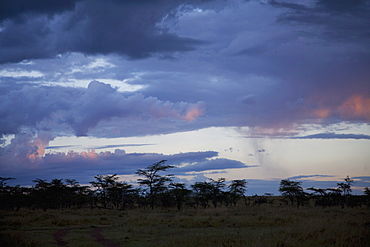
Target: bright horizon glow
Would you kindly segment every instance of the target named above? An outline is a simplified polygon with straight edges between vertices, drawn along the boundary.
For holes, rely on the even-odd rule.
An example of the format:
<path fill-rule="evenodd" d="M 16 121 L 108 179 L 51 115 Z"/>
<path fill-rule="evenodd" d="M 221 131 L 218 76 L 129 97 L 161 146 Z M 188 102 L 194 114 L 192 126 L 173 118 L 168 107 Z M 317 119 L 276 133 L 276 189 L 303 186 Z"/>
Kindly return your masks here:
<path fill-rule="evenodd" d="M 213 127 L 199 130 L 172 134 L 137 137 L 115 138 L 111 139 L 84 137 L 64 137 L 56 138 L 50 142 L 50 148 L 61 146 L 61 148 L 50 149 L 46 152 L 65 151 L 72 150 L 81 152 L 94 149 L 96 153 L 107 151 L 114 152 L 115 149 L 123 149 L 127 153 L 159 153 L 170 155 L 183 152 L 214 151 L 218 152 L 218 158 L 238 160 L 248 165 L 257 167 L 224 170 L 225 173 L 216 174 L 208 173 L 206 177 L 216 179 L 220 177 L 226 177 L 229 181 L 235 179 L 283 179 L 296 176 L 306 176 L 318 174 L 329 176 L 315 179 L 319 181 L 331 181 L 335 179 L 340 180 L 348 175 L 354 177 L 369 173 L 368 158 L 368 147 L 370 140 L 361 140 L 347 139 L 343 140 L 331 139 L 322 140 L 312 139 L 260 138 L 247 138 L 243 135 L 248 132 L 248 128 L 241 129 L 234 127 Z M 367 126 L 356 126 L 352 132 L 358 129 L 370 130 Z M 104 147 L 103 143 L 109 143 L 112 147 Z M 353 165 L 353 160 L 363 161 Z M 76 146 L 63 148 L 72 143 Z"/>

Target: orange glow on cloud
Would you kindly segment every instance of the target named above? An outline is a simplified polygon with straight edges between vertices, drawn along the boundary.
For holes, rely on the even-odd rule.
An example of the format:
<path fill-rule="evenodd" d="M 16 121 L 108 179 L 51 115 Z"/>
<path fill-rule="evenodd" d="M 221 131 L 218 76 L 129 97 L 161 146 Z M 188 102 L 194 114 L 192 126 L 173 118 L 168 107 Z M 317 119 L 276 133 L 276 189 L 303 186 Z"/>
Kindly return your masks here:
<path fill-rule="evenodd" d="M 327 109 L 318 109 L 313 111 L 313 115 L 319 118 L 327 118 L 330 114 L 330 109 L 326 108 Z"/>
<path fill-rule="evenodd" d="M 85 158 L 92 159 L 98 159 L 98 154 L 95 153 L 95 150 L 88 150 L 88 152 L 83 151 L 83 152 L 80 153 L 81 156 Z"/>
<path fill-rule="evenodd" d="M 49 141 L 46 141 L 46 142 L 39 138 L 30 143 L 31 146 L 36 146 L 37 148 L 37 150 L 36 151 L 29 154 L 28 157 L 30 160 L 35 161 L 43 157 L 45 153 L 45 147 L 47 147 L 49 143 Z"/>
<path fill-rule="evenodd" d="M 202 115 L 203 115 L 203 111 L 200 109 L 196 107 L 194 107 L 187 111 L 187 112 L 185 116 L 183 116 L 183 119 L 190 122 L 194 121 L 195 119 Z"/>
<path fill-rule="evenodd" d="M 96 150 L 89 150 L 87 151 L 83 151 L 79 153 L 80 152 L 69 151 L 69 152 L 65 154 L 63 153 L 59 153 L 60 155 L 59 159 L 60 158 L 61 158 L 65 160 L 71 160 L 79 158 L 90 159 L 98 159 L 99 157 L 102 153 L 99 154 L 94 151 Z"/>
<path fill-rule="evenodd" d="M 333 116 L 338 116 L 344 120 L 353 120 L 351 119 L 364 120 L 370 122 L 370 98 L 362 95 L 354 95 L 344 100 L 340 103 L 335 106 L 335 105 L 328 106 L 327 102 L 330 102 L 330 97 L 324 95 L 318 96 L 317 94 L 314 98 L 309 101 L 310 104 L 314 103 L 317 105 L 317 109 L 309 109 L 309 115 L 316 117 L 314 118 L 324 119 Z"/>
<path fill-rule="evenodd" d="M 361 118 L 370 121 L 370 98 L 366 98 L 363 96 L 359 95 L 355 95 L 346 100 L 343 104 L 338 107 L 337 110 L 342 117 L 347 118 Z"/>

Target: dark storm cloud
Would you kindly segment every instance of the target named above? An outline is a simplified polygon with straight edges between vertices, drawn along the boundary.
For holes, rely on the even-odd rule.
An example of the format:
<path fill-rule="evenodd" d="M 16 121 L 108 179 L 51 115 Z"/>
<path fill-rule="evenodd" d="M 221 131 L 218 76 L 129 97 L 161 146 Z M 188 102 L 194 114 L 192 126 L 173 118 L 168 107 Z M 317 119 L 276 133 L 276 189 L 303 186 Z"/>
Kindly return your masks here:
<path fill-rule="evenodd" d="M 40 15 L 44 14 L 49 16 L 66 11 L 75 9 L 75 4 L 80 0 L 62 0 L 64 1 L 56 0 L 50 0 L 46 1 L 42 0 L 31 0 L 33 1 L 25 0 L 2 0 L 0 3 L 0 21 L 15 19 L 19 19 L 20 22 L 23 18 L 27 18 L 27 15 Z"/>
<path fill-rule="evenodd" d="M 337 12 L 335 11 L 347 13 L 348 12 L 366 12 L 366 9 L 363 8 L 369 7 L 369 1 L 363 0 L 350 0 L 352 1 L 344 0 L 318 0 L 317 3 L 318 6 L 322 7 L 327 10 L 330 11 Z"/>
<path fill-rule="evenodd" d="M 320 134 L 316 134 L 299 137 L 294 137 L 291 139 L 357 139 L 357 140 L 361 139 L 365 139 L 370 140 L 370 136 L 369 135 L 359 134 L 345 134 L 327 133 L 318 133 Z"/>
<path fill-rule="evenodd" d="M 294 3 L 284 2 L 272 0 L 269 2 L 272 6 L 288 8 L 290 9 L 297 10 L 297 11 L 300 10 L 308 10 L 308 6 L 307 8 L 305 5 Z"/>
<path fill-rule="evenodd" d="M 328 124 L 344 121 L 370 122 L 370 84 L 366 82 L 370 76 L 368 65 L 370 61 L 370 53 L 368 47 L 368 39 L 360 34 L 368 31 L 366 17 L 351 17 L 346 15 L 332 16 L 330 11 L 318 6 L 314 1 L 307 5 L 296 4 L 274 1 L 274 4 L 260 4 L 257 0 L 236 4 L 240 10 L 230 8 L 216 13 L 209 11 L 194 14 L 190 17 L 179 20 L 186 29 L 186 34 L 194 32 L 194 39 L 206 33 L 212 44 L 200 49 L 203 53 L 197 53 L 194 59 L 187 57 L 186 69 L 178 60 L 176 65 L 181 69 L 171 67 L 174 73 L 166 73 L 159 67 L 160 73 L 154 73 L 152 78 L 148 75 L 147 87 L 142 89 L 142 93 L 173 101 L 176 97 L 186 101 L 203 99 L 207 105 L 207 118 L 201 119 L 203 126 L 243 126 L 282 129 L 293 128 L 295 124 L 320 122 Z M 344 37 L 359 37 L 329 41 L 332 31 Z M 323 20 L 319 23 L 311 22 L 317 14 Z M 197 22 L 203 22 L 202 26 L 193 26 Z M 293 18 L 303 18 L 303 21 L 294 21 Z M 257 31 L 253 26 L 259 26 Z M 227 28 L 223 26 L 227 22 Z M 345 22 L 343 27 L 341 22 Z"/>
<path fill-rule="evenodd" d="M 112 77 L 129 80 L 131 71 L 137 72 L 142 78 L 128 83 L 146 85 L 139 91 L 146 96 L 155 97 L 163 101 L 207 102 L 207 118 L 203 118 L 194 125 L 179 124 L 175 127 L 168 122 L 155 126 L 145 126 L 145 121 L 125 124 L 124 128 L 113 128 L 103 121 L 97 122 L 94 116 L 84 113 L 80 119 L 73 112 L 65 122 L 73 127 L 76 134 L 83 135 L 94 126 L 99 126 L 100 132 L 94 132 L 96 136 L 115 136 L 112 132 L 139 134 L 145 129 L 150 133 L 168 133 L 212 126 L 241 126 L 275 128 L 289 128 L 298 123 L 311 123 L 321 119 L 327 124 L 343 121 L 370 122 L 370 89 L 368 84 L 370 56 L 366 37 L 368 17 L 367 11 L 360 15 L 333 14 L 333 8 L 314 1 L 308 5 L 283 1 L 273 1 L 268 4 L 257 1 L 234 2 L 229 5 L 230 1 L 147 1 L 138 3 L 134 1 L 112 1 L 81 1 L 57 11 L 51 11 L 48 16 L 39 11 L 32 15 L 24 15 L 25 21 L 17 22 L 11 18 L 3 23 L 0 33 L 0 42 L 4 42 L 0 49 L 0 58 L 6 62 L 19 61 L 25 58 L 41 58 L 73 51 L 88 54 L 116 54 L 137 58 L 159 54 L 166 56 L 171 52 L 199 48 L 196 53 L 188 53 L 176 61 L 151 59 L 136 61 L 123 61 L 108 55 L 104 58 L 115 60 L 115 67 L 105 71 L 103 67 L 85 72 L 70 73 L 77 66 L 81 55 L 59 56 L 58 60 L 48 59 L 54 66 L 47 64 L 46 60 L 37 61 L 35 66 L 49 71 L 37 81 L 55 81 L 54 77 L 46 74 L 59 74 L 60 84 L 69 82 L 64 80 L 69 74 L 74 79 Z M 195 10 L 181 11 L 185 4 L 192 4 L 204 9 Z M 328 42 L 328 37 L 335 33 L 345 38 Z M 67 61 L 72 63 L 68 68 L 64 63 L 60 70 L 54 61 Z M 205 46 L 199 46 L 199 40 L 210 40 Z M 217 3 L 221 6 L 216 12 L 211 7 Z M 167 23 L 176 18 L 174 28 Z M 17 81 L 8 76 L 7 81 Z M 117 121 L 112 117 L 109 123 Z"/>
<path fill-rule="evenodd" d="M 143 58 L 157 54 L 167 56 L 175 52 L 189 51 L 206 42 L 197 39 L 181 37 L 164 29 L 159 28 L 158 24 L 164 19 L 175 14 L 178 7 L 188 4 L 200 4 L 207 1 L 190 0 L 186 1 L 118 1 L 114 0 L 102 1 L 95 0 L 65 1 L 34 1 L 14 0 L 16 1 L 2 1 L 0 7 L 0 47 L 0 63 L 17 62 L 27 59 L 52 58 L 59 54 L 71 52 L 79 52 L 92 55 L 97 54 L 117 54 L 131 58 Z"/>
<path fill-rule="evenodd" d="M 104 121 L 109 122 L 114 117 L 115 123 L 121 127 L 127 123 L 131 124 L 136 121 L 148 123 L 148 121 L 159 121 L 163 119 L 174 121 L 192 121 L 202 114 L 203 109 L 201 103 L 197 104 L 190 104 L 183 102 L 174 103 L 161 101 L 154 97 L 145 97 L 140 94 L 135 94 L 125 97 L 109 84 L 105 84 L 97 81 L 92 81 L 89 85 L 87 89 L 77 88 L 36 86 L 28 85 L 21 88 L 16 86 L 17 90 L 5 90 L 0 97 L 0 135 L 17 134 L 21 128 L 30 128 L 34 130 L 39 130 L 50 131 L 55 134 L 59 131 L 64 131 L 68 132 L 68 128 L 73 130 L 74 134 L 78 136 L 87 135 L 90 130 L 97 126 L 100 122 Z M 144 135 L 145 128 L 142 129 Z"/>
<path fill-rule="evenodd" d="M 287 22 L 294 22 L 311 25 L 314 25 L 318 28 L 324 28 L 324 30 L 319 32 L 326 38 L 333 42 L 344 42 L 348 41 L 365 44 L 366 40 L 370 37 L 370 31 L 367 29 L 370 22 L 370 5 L 369 1 L 356 0 L 352 1 L 342 0 L 320 0 L 312 7 L 308 7 L 300 5 L 274 1 L 272 2 L 273 6 L 278 6 L 288 8 L 294 11 L 285 14 L 280 17 L 278 21 Z"/>
<path fill-rule="evenodd" d="M 279 128 L 292 126 L 292 123 L 308 123 L 319 120 L 327 124 L 339 122 L 344 120 L 370 122 L 369 106 L 370 90 L 368 81 L 370 58 L 369 42 L 370 6 L 368 1 L 337 1 L 320 1 L 305 2 L 283 1 L 270 1 L 269 6 L 276 10 L 275 24 L 258 32 L 249 31 L 251 38 L 240 35 L 243 39 L 233 41 L 234 45 L 230 51 L 235 58 L 245 62 L 246 66 L 238 65 L 246 70 L 252 67 L 252 73 L 258 71 L 262 74 L 268 74 L 277 81 L 277 85 L 272 85 L 262 93 L 252 93 L 258 96 L 253 107 L 244 107 L 245 122 L 250 126 Z M 264 11 L 268 11 L 267 5 Z"/>
<path fill-rule="evenodd" d="M 70 109 L 70 103 L 74 101 L 76 97 L 79 97 L 83 94 L 81 90 L 69 88 L 61 87 L 50 88 L 46 87 L 39 87 L 30 85 L 26 85 L 20 88 L 15 83 L 14 90 L 10 87 L 5 89 L 0 96 L 1 100 L 0 105 L 0 135 L 15 134 L 19 132 L 22 126 L 36 128 L 37 123 L 51 118 L 53 113 Z"/>

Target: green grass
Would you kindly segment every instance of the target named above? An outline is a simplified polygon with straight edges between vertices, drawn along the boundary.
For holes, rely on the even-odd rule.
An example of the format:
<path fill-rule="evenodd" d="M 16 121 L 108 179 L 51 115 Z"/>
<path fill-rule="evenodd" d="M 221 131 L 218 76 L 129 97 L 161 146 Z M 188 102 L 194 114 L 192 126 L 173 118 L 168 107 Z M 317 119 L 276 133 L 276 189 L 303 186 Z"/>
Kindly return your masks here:
<path fill-rule="evenodd" d="M 275 205 L 265 204 L 260 206 L 248 207 L 240 205 L 228 208 L 224 207 L 217 208 L 199 209 L 190 208 L 179 211 L 172 209 L 139 209 L 124 211 L 90 209 L 34 211 L 22 210 L 18 212 L 1 212 L 0 225 L 0 246 L 56 246 L 55 233 L 59 230 L 72 228 L 62 239 L 70 246 L 101 246 L 90 232 L 97 228 L 101 228 L 101 234 L 104 238 L 123 246 L 220 246 L 360 246 L 367 246 L 370 242 L 370 208 L 341 208 L 337 207 L 324 209 L 317 207 L 303 207 L 298 210 L 288 205 Z"/>

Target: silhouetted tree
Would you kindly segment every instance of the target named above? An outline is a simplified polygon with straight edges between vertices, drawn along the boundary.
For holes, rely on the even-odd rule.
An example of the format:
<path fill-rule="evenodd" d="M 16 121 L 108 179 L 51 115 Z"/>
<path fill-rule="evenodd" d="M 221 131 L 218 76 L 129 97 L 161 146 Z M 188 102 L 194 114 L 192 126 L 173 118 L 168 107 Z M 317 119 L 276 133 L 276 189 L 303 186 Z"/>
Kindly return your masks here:
<path fill-rule="evenodd" d="M 166 160 L 162 160 L 158 162 L 151 165 L 144 169 L 141 169 L 137 170 L 136 174 L 145 178 L 141 179 L 137 179 L 139 184 L 143 186 L 147 186 L 149 190 L 149 195 L 148 195 L 150 203 L 151 208 L 153 209 L 157 198 L 157 195 L 165 190 L 166 190 L 166 183 L 168 183 L 172 181 L 173 174 L 163 175 L 158 174 L 163 171 L 165 171 L 171 168 L 175 167 L 171 165 L 165 165 Z"/>
<path fill-rule="evenodd" d="M 267 196 L 260 195 L 254 194 L 256 195 L 253 195 L 251 199 L 252 201 L 252 206 L 264 204 L 268 202 L 267 198 L 265 197 Z"/>
<path fill-rule="evenodd" d="M 338 187 L 338 189 L 340 189 L 343 194 L 343 195 L 347 196 L 345 195 L 350 195 L 350 192 L 352 192 L 351 187 L 351 186 L 354 182 L 354 180 L 353 180 L 348 176 L 343 180 L 345 181 L 341 183 L 337 183 Z"/>
<path fill-rule="evenodd" d="M 206 182 L 197 182 L 191 186 L 193 190 L 193 193 L 195 201 L 197 206 L 201 206 L 205 208 L 209 207 L 209 206 L 208 202 L 211 201 L 214 207 L 217 207 L 218 203 L 222 203 L 224 199 L 224 192 L 222 189 L 226 186 L 225 184 L 225 180 L 224 178 L 220 178 L 217 180 L 210 179 L 210 182 L 204 181 Z"/>
<path fill-rule="evenodd" d="M 0 177 L 0 209 L 11 210 L 13 210 L 15 205 L 13 204 L 16 202 L 14 202 L 16 194 L 16 188 L 14 187 L 8 186 L 6 181 L 13 180 L 16 178 L 6 177 Z"/>
<path fill-rule="evenodd" d="M 327 195 L 326 190 L 327 189 L 324 189 L 311 187 L 306 189 L 309 190 L 313 191 L 313 195 L 319 195 L 323 196 Z"/>
<path fill-rule="evenodd" d="M 174 195 L 176 203 L 177 209 L 180 210 L 185 202 L 187 197 L 191 194 L 191 190 L 186 189 L 186 185 L 183 183 L 171 183 L 170 186 L 170 193 Z"/>
<path fill-rule="evenodd" d="M 93 206 L 99 206 L 106 208 L 123 210 L 127 208 L 132 208 L 137 205 L 141 207 L 149 205 L 153 209 L 157 204 L 166 207 L 175 207 L 179 210 L 185 205 L 194 205 L 208 208 L 211 202 L 214 207 L 224 204 L 227 206 L 231 204 L 235 205 L 243 198 L 246 205 L 250 204 L 257 205 L 268 202 L 267 198 L 270 194 L 265 193 L 265 196 L 245 197 L 247 183 L 245 179 L 233 180 L 226 188 L 226 181 L 223 177 L 216 180 L 212 179 L 204 182 L 197 182 L 191 186 L 192 190 L 187 189 L 185 183 L 172 183 L 172 174 L 164 175 L 160 173 L 175 166 L 165 164 L 166 159 L 144 168 L 137 170 L 136 174 L 143 177 L 138 179 L 138 183 L 143 186 L 134 188 L 134 186 L 125 182 L 119 182 L 117 174 L 109 175 L 95 175 L 95 181 L 89 182 L 97 189 L 93 190 L 88 186 L 82 186 L 74 179 L 59 179 L 55 178 L 49 181 L 37 178 L 33 180 L 35 184 L 32 188 L 6 185 L 8 181 L 15 178 L 0 177 L 0 209 L 7 210 L 17 210 L 21 207 L 32 209 L 40 208 L 46 210 L 50 208 L 64 208 Z M 313 192 L 309 196 L 304 192 L 300 182 L 292 181 L 288 179 L 281 180 L 279 190 L 284 197 L 285 204 L 295 204 L 298 208 L 310 199 L 315 199 L 315 206 L 331 207 L 329 206 L 355 207 L 363 205 L 370 207 L 370 191 L 368 187 L 364 188 L 364 196 L 350 195 L 351 187 L 354 182 L 348 175 L 342 183 L 337 183 L 338 188 L 321 189 L 312 187 L 307 189 Z"/>
<path fill-rule="evenodd" d="M 370 189 L 367 187 L 364 188 L 364 193 L 366 196 L 370 196 Z"/>
<path fill-rule="evenodd" d="M 192 185 L 191 186 L 193 190 L 193 196 L 195 200 L 196 205 L 199 206 L 199 205 L 205 208 L 209 207 L 209 205 L 208 203 L 211 198 L 212 188 L 213 187 L 210 183 L 205 181 L 206 182 L 196 182 Z"/>
<path fill-rule="evenodd" d="M 370 208 L 370 189 L 367 187 L 365 187 L 364 189 L 365 199 L 366 197 L 365 201 L 367 202 L 365 202 L 368 208 L 369 206 Z"/>
<path fill-rule="evenodd" d="M 50 201 L 48 203 L 50 208 L 62 208 L 66 207 L 66 202 L 68 194 L 67 190 L 67 186 L 63 183 L 63 179 L 59 179 L 53 178 L 55 179 L 52 179 L 49 186 L 46 191 L 48 195 Z"/>
<path fill-rule="evenodd" d="M 79 184 L 75 179 L 65 179 L 65 200 L 64 198 L 65 202 L 64 202 L 66 207 L 70 208 L 77 205 L 77 195 L 79 188 L 80 185 Z"/>
<path fill-rule="evenodd" d="M 50 183 L 45 180 L 37 178 L 33 180 L 31 180 L 35 183 L 36 183 L 31 193 L 31 199 L 32 197 L 34 203 L 33 207 L 42 208 L 45 212 L 48 208 L 51 200 L 50 195 L 51 195 L 48 190 L 49 186 L 50 188 Z"/>
<path fill-rule="evenodd" d="M 306 194 L 301 186 L 302 182 L 299 182 L 291 181 L 288 179 L 284 180 L 281 180 L 279 190 L 282 194 L 284 196 L 289 199 L 292 205 L 294 205 L 294 201 L 298 202 L 297 203 L 297 208 L 299 208 L 299 206 L 303 204 L 303 203 L 306 199 Z"/>
<path fill-rule="evenodd" d="M 97 180 L 95 181 L 90 182 L 92 185 L 93 186 L 97 188 L 97 190 L 96 190 L 98 198 L 100 198 L 102 203 L 103 208 L 107 208 L 108 190 L 108 189 L 113 187 L 115 183 L 116 180 L 118 179 L 117 174 L 112 174 L 114 175 L 98 175 L 93 177 Z"/>
<path fill-rule="evenodd" d="M 330 206 L 331 206 L 331 199 L 328 193 L 327 194 L 327 189 L 324 189 L 311 187 L 306 189 L 312 191 L 313 191 L 310 195 L 310 196 L 315 202 L 315 206 L 321 206 L 324 208 Z"/>
<path fill-rule="evenodd" d="M 228 187 L 229 190 L 227 192 L 230 203 L 231 203 L 235 206 L 240 199 L 244 199 L 245 203 L 246 202 L 245 193 L 247 189 L 247 186 L 248 182 L 244 179 L 240 179 L 242 180 L 232 180 L 231 184 Z"/>
<path fill-rule="evenodd" d="M 112 184 L 112 186 L 107 189 L 109 199 L 116 208 L 123 210 L 129 205 L 133 205 L 134 204 L 134 200 L 135 194 L 137 191 L 133 189 L 133 185 L 131 185 L 125 182 L 116 182 Z"/>
<path fill-rule="evenodd" d="M 210 198 L 214 207 L 217 207 L 218 203 L 222 204 L 223 198 L 223 189 L 226 185 L 225 184 L 226 179 L 224 178 L 220 178 L 216 180 L 212 179 L 209 179 L 212 181 L 208 184 L 210 184 Z"/>
<path fill-rule="evenodd" d="M 5 182 L 9 180 L 13 180 L 16 178 L 6 177 L 0 177 L 0 189 L 1 189 L 7 186 L 7 182 Z"/>

